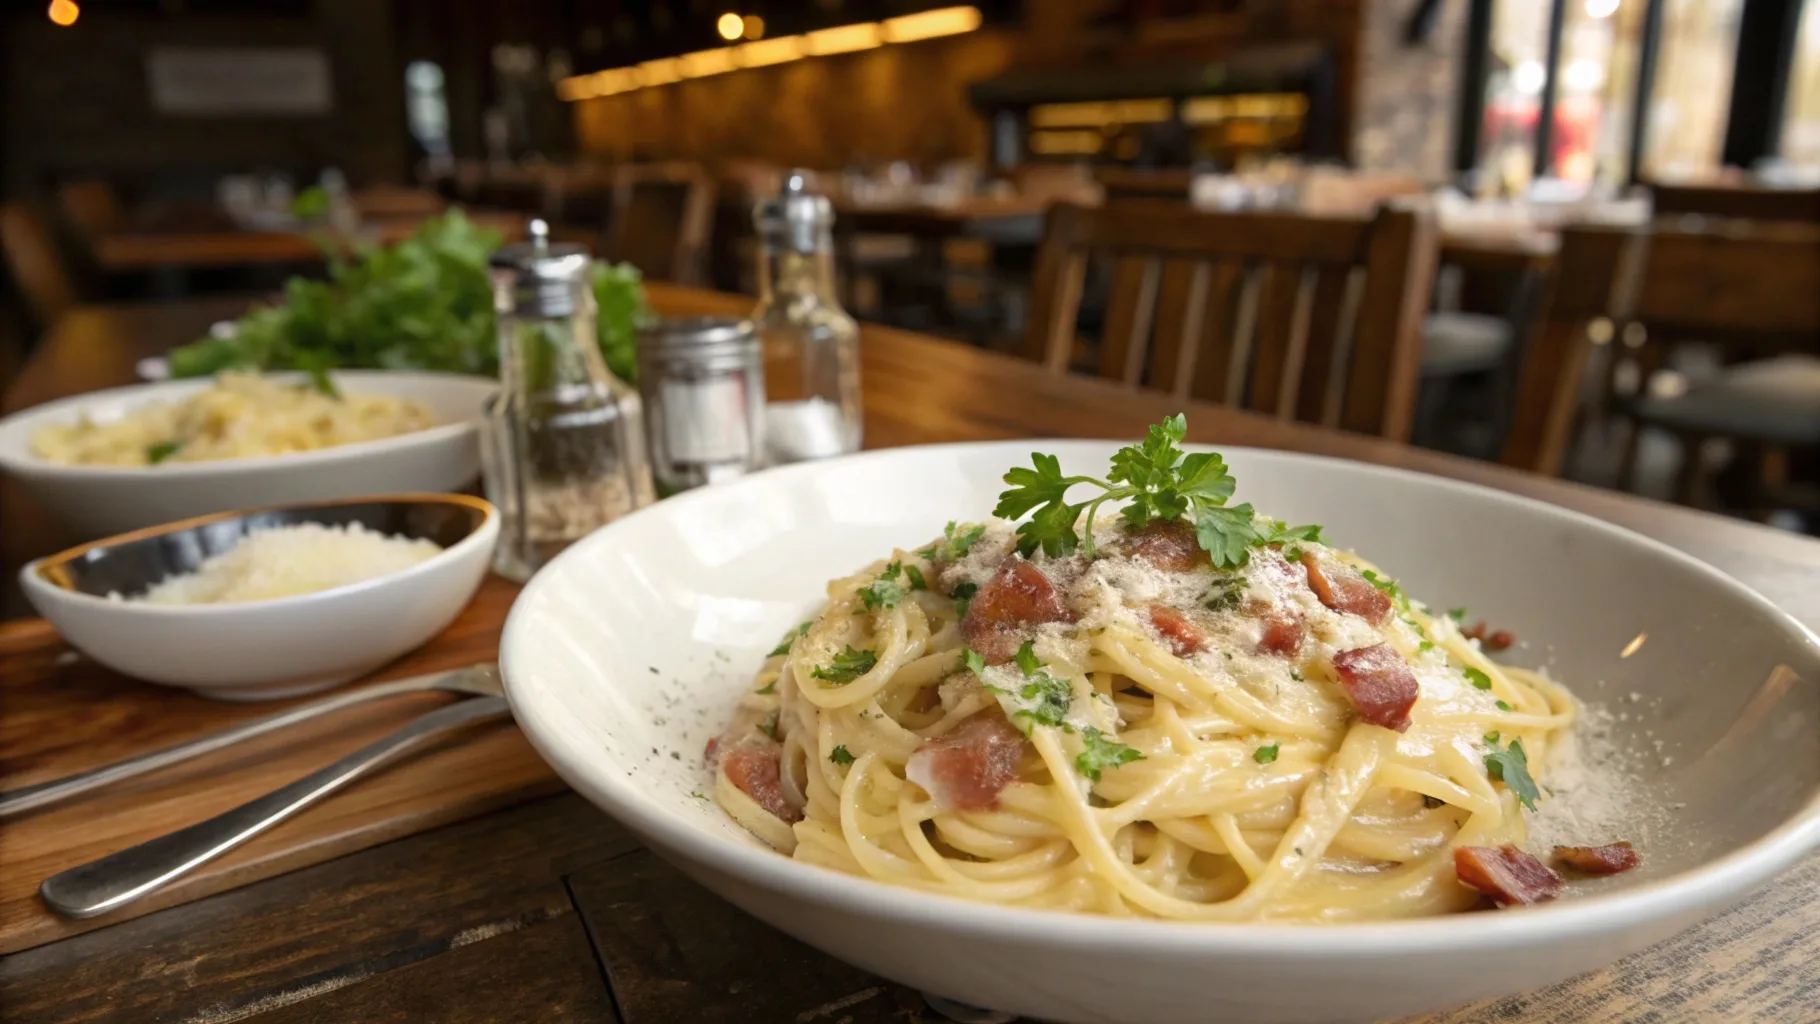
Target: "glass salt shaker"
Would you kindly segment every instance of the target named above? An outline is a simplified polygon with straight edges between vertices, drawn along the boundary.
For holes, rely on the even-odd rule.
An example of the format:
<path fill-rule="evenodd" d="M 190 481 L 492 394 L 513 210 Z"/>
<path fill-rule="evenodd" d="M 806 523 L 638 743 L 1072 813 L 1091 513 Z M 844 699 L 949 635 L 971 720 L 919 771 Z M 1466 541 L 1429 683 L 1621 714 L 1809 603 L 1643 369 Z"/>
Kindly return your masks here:
<path fill-rule="evenodd" d="M 493 567 L 502 576 L 522 582 L 568 544 L 601 525 L 653 500 L 651 480 L 645 458 L 641 408 L 638 395 L 608 372 L 599 352 L 593 292 L 589 283 L 590 258 L 585 246 L 550 243 L 545 222 L 533 219 L 528 243 L 502 248 L 491 261 L 500 355 L 501 390 L 486 409 L 483 460 L 487 498 L 501 511 L 502 524 Z"/>
<path fill-rule="evenodd" d="M 650 459 L 658 493 L 665 496 L 698 486 L 731 480 L 759 467 L 762 454 L 765 391 L 757 332 L 750 321 L 719 317 L 663 319 L 640 328 L 637 341 L 638 379 L 647 421 Z"/>
<path fill-rule="evenodd" d="M 762 341 L 767 399 L 764 426 L 767 463 L 780 464 L 858 451 L 862 432 L 858 325 L 836 298 L 832 266 L 832 207 L 827 197 L 811 192 L 809 172 L 793 169 L 785 177 L 780 194 L 757 204 L 754 217 L 761 245 L 758 280 L 760 300 L 752 315 Z"/>

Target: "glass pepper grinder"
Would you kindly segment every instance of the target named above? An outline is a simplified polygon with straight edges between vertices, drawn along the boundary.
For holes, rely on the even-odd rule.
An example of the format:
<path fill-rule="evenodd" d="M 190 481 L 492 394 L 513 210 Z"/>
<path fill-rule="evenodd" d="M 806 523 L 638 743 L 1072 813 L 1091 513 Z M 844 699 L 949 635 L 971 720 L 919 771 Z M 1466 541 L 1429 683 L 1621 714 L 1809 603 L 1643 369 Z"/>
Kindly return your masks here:
<path fill-rule="evenodd" d="M 787 172 L 779 195 L 758 202 L 754 217 L 761 245 L 758 280 L 760 300 L 751 318 L 757 326 L 763 347 L 766 402 L 764 429 L 767 462 L 774 465 L 858 451 L 862 437 L 858 325 L 836 299 L 832 267 L 832 206 L 826 197 L 811 191 L 809 171 L 794 170 Z"/>
<path fill-rule="evenodd" d="M 487 498 L 502 512 L 501 532 L 494 558 L 495 572 L 522 582 L 568 544 L 601 525 L 653 500 L 638 395 L 606 369 L 599 350 L 589 253 L 583 245 L 551 244 L 545 222 L 533 219 L 528 243 L 501 248 L 491 260 L 501 368 L 501 390 L 486 409 L 483 460 Z"/>

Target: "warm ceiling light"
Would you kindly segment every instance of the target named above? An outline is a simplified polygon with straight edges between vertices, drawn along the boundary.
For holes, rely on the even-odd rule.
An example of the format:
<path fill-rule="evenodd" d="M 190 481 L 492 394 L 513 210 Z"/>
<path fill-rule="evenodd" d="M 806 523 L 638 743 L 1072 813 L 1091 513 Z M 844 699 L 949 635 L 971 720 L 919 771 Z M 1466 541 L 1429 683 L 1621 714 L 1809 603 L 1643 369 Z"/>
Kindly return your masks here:
<path fill-rule="evenodd" d="M 882 43 L 880 26 L 875 23 L 860 23 L 806 34 L 803 38 L 806 52 L 816 56 L 849 52 L 877 47 Z"/>
<path fill-rule="evenodd" d="M 716 24 L 717 31 L 721 38 L 728 41 L 739 39 L 744 30 L 744 21 L 738 13 L 726 12 L 719 17 Z"/>
<path fill-rule="evenodd" d="M 1620 5 L 1620 0 L 1586 0 L 1585 9 L 1588 16 L 1595 19 L 1602 19 L 1607 18 L 1614 14 Z"/>
<path fill-rule="evenodd" d="M 735 70 L 738 66 L 735 56 L 738 48 L 726 47 L 707 50 L 686 54 L 678 58 L 680 70 L 683 77 L 694 78 L 719 74 Z"/>
<path fill-rule="evenodd" d="M 795 60 L 803 56 L 803 39 L 798 36 L 786 36 L 762 41 L 747 43 L 740 47 L 740 63 L 747 68 L 766 66 Z"/>
<path fill-rule="evenodd" d="M 646 86 L 664 85 L 678 81 L 682 78 L 679 62 L 673 58 L 642 62 L 637 68 L 641 73 L 642 84 Z"/>
<path fill-rule="evenodd" d="M 981 13 L 976 7 L 962 6 L 934 10 L 885 20 L 882 25 L 885 42 L 900 43 L 969 32 L 979 28 L 982 21 Z"/>
<path fill-rule="evenodd" d="M 66 27 L 73 25 L 78 19 L 80 15 L 80 7 L 72 0 L 52 0 L 48 7 L 47 13 L 50 20 L 56 25 Z"/>
<path fill-rule="evenodd" d="M 766 26 L 763 18 L 757 15 L 748 15 L 743 18 L 743 37 L 748 40 L 758 40 L 763 38 Z"/>

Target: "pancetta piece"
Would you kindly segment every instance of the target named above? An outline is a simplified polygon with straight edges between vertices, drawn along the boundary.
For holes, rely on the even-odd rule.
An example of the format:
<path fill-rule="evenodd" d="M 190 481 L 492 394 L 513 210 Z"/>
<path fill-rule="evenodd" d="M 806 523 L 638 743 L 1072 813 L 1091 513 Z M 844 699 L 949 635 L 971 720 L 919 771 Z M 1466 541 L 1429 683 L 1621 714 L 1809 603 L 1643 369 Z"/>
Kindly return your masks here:
<path fill-rule="evenodd" d="M 1486 895 L 1499 905 L 1530 904 L 1555 898 L 1562 891 L 1562 879 L 1536 858 L 1515 846 L 1507 844 L 1497 848 L 1466 846 L 1454 848 L 1456 873 L 1460 881 Z"/>
<path fill-rule="evenodd" d="M 999 794 L 1015 777 L 1027 740 L 997 709 L 988 709 L 969 718 L 945 735 L 925 741 L 912 754 L 906 764 L 906 777 L 927 791 L 939 809 L 985 810 L 996 806 Z"/>
<path fill-rule="evenodd" d="M 1509 648 L 1515 641 L 1514 635 L 1507 630 L 1491 630 L 1486 622 L 1482 620 L 1461 630 L 1462 636 L 1480 641 L 1482 649 L 1489 652 L 1497 652 Z"/>
<path fill-rule="evenodd" d="M 1389 614 L 1392 604 L 1390 597 L 1349 567 L 1323 564 L 1312 551 L 1303 550 L 1301 561 L 1307 572 L 1310 587 L 1323 605 L 1338 612 L 1356 615 L 1374 624 L 1381 624 Z"/>
<path fill-rule="evenodd" d="M 803 812 L 786 798 L 781 781 L 780 756 L 782 747 L 774 742 L 749 739 L 725 749 L 719 765 L 733 785 L 767 811 L 787 823 L 800 820 Z"/>
<path fill-rule="evenodd" d="M 1554 846 L 1553 857 L 1560 864 L 1582 874 L 1595 875 L 1611 875 L 1630 870 L 1640 864 L 1640 856 L 1627 840 L 1596 847 Z"/>
<path fill-rule="evenodd" d="M 1300 612 L 1276 607 L 1270 607 L 1257 614 L 1262 627 L 1257 649 L 1259 653 L 1291 656 L 1299 650 L 1306 636 L 1306 620 Z"/>
<path fill-rule="evenodd" d="M 1167 605 L 1154 604 L 1149 607 L 1149 621 L 1178 657 L 1187 657 L 1207 649 L 1207 637 L 1180 611 Z"/>
<path fill-rule="evenodd" d="M 980 654 L 987 664 L 1002 664 L 1011 661 L 1021 643 L 1029 637 L 1028 626 L 1049 622 L 1066 621 L 1071 617 L 1058 592 L 1041 570 L 1021 557 L 1013 555 L 1002 562 L 995 576 L 975 594 L 961 623 L 961 631 L 968 647 Z"/>
<path fill-rule="evenodd" d="M 1155 520 L 1127 534 L 1123 546 L 1123 552 L 1130 557 L 1143 560 L 1164 571 L 1185 572 L 1200 568 L 1212 568 L 1211 556 L 1200 546 L 1194 526 L 1185 520 Z"/>
<path fill-rule="evenodd" d="M 1409 724 L 1409 713 L 1419 695 L 1419 684 L 1404 659 L 1386 643 L 1334 654 L 1333 661 L 1342 689 L 1363 720 L 1399 732 L 1405 731 Z"/>

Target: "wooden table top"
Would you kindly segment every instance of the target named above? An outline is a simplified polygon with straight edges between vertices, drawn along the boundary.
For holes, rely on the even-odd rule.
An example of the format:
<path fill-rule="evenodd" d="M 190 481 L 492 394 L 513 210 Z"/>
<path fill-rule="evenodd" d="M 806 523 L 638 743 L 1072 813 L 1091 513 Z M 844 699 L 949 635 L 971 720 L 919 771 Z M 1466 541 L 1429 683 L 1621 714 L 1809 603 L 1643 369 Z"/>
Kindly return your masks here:
<path fill-rule="evenodd" d="M 169 908 L 12 954 L 0 963 L 0 997 L 9 1021 L 172 1020 L 338 1021 L 459 1019 L 512 1021 L 839 1020 L 936 1020 L 914 994 L 794 943 L 719 901 L 650 855 L 619 827 L 571 794 L 523 800 L 427 831 L 377 829 L 344 839 L 337 856 Z M 1820 999 L 1820 863 L 1818 857 L 1714 920 L 1620 963 L 1554 988 L 1427 1017 L 1424 1022 L 1731 1020 L 1811 1022 Z M 900 331 L 865 328 L 866 439 L 871 446 L 1022 436 L 1131 437 L 1181 403 L 1089 379 L 1052 377 L 1024 362 Z M 1820 542 L 1744 523 L 1378 441 L 1191 402 L 1191 440 L 1301 450 L 1398 466 L 1480 483 L 1573 508 L 1664 541 L 1741 579 L 1811 626 L 1820 626 Z M 221 314 L 219 304 L 183 304 L 157 309 L 83 310 L 77 328 L 55 333 L 5 398 L 7 409 L 131 379 L 131 360 L 187 340 Z M 410 658 L 470 660 L 487 623 L 504 609 L 470 608 L 466 632 L 436 639 Z M 653 304 L 669 314 L 742 311 L 747 300 L 652 285 Z M 22 725 L 0 704 L 0 737 L 19 736 Z M 107 714 L 109 695 L 92 687 L 88 713 Z M 56 723 L 40 719 L 32 728 L 53 735 Z M 9 509 L 7 544 L 18 548 Z M 310 814 L 336 814 L 333 800 Z M 0 867 L 11 854 L 0 836 Z"/>
<path fill-rule="evenodd" d="M 245 230 L 215 218 L 180 219 L 135 227 L 97 237 L 93 242 L 93 257 L 99 269 L 109 272 L 131 272 L 163 267 L 216 267 L 313 262 L 321 260 L 321 249 L 312 232 L 304 230 Z M 363 224 L 364 240 L 390 245 L 409 237 L 424 219 L 421 213 L 373 216 Z M 522 237 L 526 218 L 518 214 L 485 211 L 469 213 L 470 218 L 511 238 Z"/>

